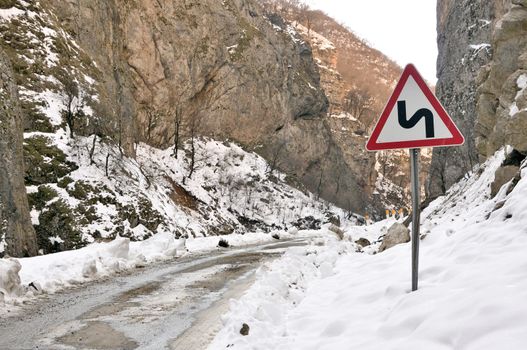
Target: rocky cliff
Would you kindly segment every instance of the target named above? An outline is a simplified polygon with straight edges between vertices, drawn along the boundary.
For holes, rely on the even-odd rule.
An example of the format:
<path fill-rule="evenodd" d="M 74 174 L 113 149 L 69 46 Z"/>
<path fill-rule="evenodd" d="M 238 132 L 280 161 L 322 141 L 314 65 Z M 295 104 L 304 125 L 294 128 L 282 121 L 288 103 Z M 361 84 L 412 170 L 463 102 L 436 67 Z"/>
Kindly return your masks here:
<path fill-rule="evenodd" d="M 328 121 L 336 144 L 343 150 L 344 158 L 354 177 L 361 179 L 360 184 L 367 194 L 385 209 L 399 208 L 409 205 L 409 159 L 407 150 L 376 152 L 366 152 L 365 144 L 394 87 L 400 76 L 402 69 L 393 61 L 358 37 L 350 30 L 322 12 L 299 6 L 288 6 L 287 1 L 269 1 L 269 4 L 278 4 L 275 10 L 290 21 L 292 25 L 312 47 L 314 56 L 320 71 L 321 85 L 329 98 L 330 108 Z M 428 174 L 430 159 L 429 150 L 422 152 L 421 175 L 423 187 Z"/>
<path fill-rule="evenodd" d="M 504 8 L 504 14 L 497 23 L 491 42 L 493 49 L 492 61 L 482 70 L 481 79 L 481 84 L 478 91 L 478 118 L 475 129 L 478 152 L 483 157 L 487 157 L 504 145 L 510 145 L 519 152 L 525 155 L 527 154 L 527 15 L 527 1 L 514 0 Z"/>
<path fill-rule="evenodd" d="M 100 99 L 99 109 L 118 120 L 120 140 L 126 153 L 133 156 L 135 142 L 141 141 L 163 148 L 173 145 L 176 126 L 176 114 L 180 113 L 183 119 L 181 136 L 186 137 L 194 133 L 220 139 L 232 139 L 272 160 L 275 166 L 300 180 L 312 191 L 342 206 L 358 211 L 371 206 L 358 177 L 341 175 L 336 182 L 333 174 L 344 174 L 342 150 L 332 140 L 331 131 L 325 118 L 328 102 L 320 86 L 318 68 L 313 61 L 310 47 L 295 34 L 294 30 L 278 19 L 268 19 L 259 5 L 250 0 L 202 1 L 67 1 L 42 1 L 48 10 L 58 17 L 62 28 L 71 35 L 95 62 L 103 82 L 98 87 Z"/>
<path fill-rule="evenodd" d="M 31 256 L 37 254 L 37 244 L 29 213 L 27 197 L 24 182 L 22 118 L 20 112 L 17 89 L 13 76 L 10 62 L 4 52 L 0 48 L 0 242 L 5 241 L 8 254 L 12 256 Z"/>
<path fill-rule="evenodd" d="M 476 104 L 478 100 L 479 75 L 482 67 L 488 63 L 495 54 L 496 48 L 491 39 L 493 31 L 506 6 L 506 0 L 502 1 L 464 0 L 460 1 L 438 0 L 437 5 L 437 26 L 439 54 L 437 62 L 437 72 L 438 80 L 436 88 L 436 94 L 465 137 L 466 142 L 462 147 L 446 148 L 438 148 L 434 149 L 427 189 L 427 194 L 432 197 L 442 194 L 453 184 L 457 181 L 479 161 L 476 143 L 476 138 L 480 133 L 475 132 L 476 121 L 481 118 L 481 108 L 477 109 Z M 486 103 L 495 106 L 495 100 L 491 99 Z"/>

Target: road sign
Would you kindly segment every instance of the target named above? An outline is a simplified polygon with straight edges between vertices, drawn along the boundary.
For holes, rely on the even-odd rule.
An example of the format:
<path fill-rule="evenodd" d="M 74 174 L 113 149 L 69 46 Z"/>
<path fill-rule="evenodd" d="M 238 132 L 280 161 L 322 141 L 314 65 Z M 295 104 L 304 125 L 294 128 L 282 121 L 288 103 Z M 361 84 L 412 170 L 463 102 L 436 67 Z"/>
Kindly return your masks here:
<path fill-rule="evenodd" d="M 417 291 L 418 285 L 419 241 L 420 220 L 419 147 L 431 147 L 460 145 L 464 143 L 463 137 L 438 100 L 430 90 L 424 80 L 413 65 L 409 64 L 405 68 L 399 81 L 367 143 L 366 148 L 371 151 L 410 148 L 412 200 L 412 291 Z"/>
<path fill-rule="evenodd" d="M 409 64 L 405 68 L 400 79 L 381 116 L 375 127 L 371 136 L 367 143 L 366 148 L 371 151 L 394 149 L 460 145 L 464 143 L 464 138 L 441 104 L 428 87 L 424 80 L 413 65 Z"/>

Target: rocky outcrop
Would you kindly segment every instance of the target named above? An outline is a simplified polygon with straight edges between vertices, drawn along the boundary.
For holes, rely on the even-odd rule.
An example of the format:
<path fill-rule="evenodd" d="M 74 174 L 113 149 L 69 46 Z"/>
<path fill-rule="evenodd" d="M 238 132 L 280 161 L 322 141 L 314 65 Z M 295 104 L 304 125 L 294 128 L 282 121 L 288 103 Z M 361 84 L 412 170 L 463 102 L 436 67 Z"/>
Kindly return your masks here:
<path fill-rule="evenodd" d="M 465 144 L 460 147 L 434 149 L 427 187 L 427 195 L 433 197 L 442 194 L 478 162 L 474 131 L 477 115 L 476 107 L 478 82 L 477 78 L 481 67 L 489 62 L 495 47 L 490 44 L 492 31 L 503 7 L 503 1 L 467 0 L 458 1 L 438 0 L 437 5 L 437 22 L 438 44 L 439 53 L 437 63 L 437 72 L 438 80 L 436 88 L 436 94 L 465 137 Z"/>
<path fill-rule="evenodd" d="M 148 0 L 139 2 L 74 0 L 68 1 L 46 0 L 41 3 L 60 19 L 60 24 L 80 45 L 96 63 L 100 74 L 98 110 L 111 118 L 113 127 L 127 154 L 133 156 L 135 142 L 142 141 L 158 147 L 169 147 L 174 141 L 176 113 L 183 116 L 182 136 L 203 135 L 219 139 L 232 139 L 263 155 L 276 167 L 297 178 L 311 191 L 350 210 L 359 211 L 372 206 L 359 182 L 362 176 L 345 176 L 351 172 L 345 161 L 342 149 L 337 147 L 331 135 L 331 129 L 325 117 L 329 102 L 320 86 L 318 69 L 313 60 L 310 47 L 279 19 L 267 18 L 259 5 L 251 0 L 185 0 L 170 1 Z"/>
<path fill-rule="evenodd" d="M 5 250 L 8 255 L 17 257 L 37 255 L 37 246 L 35 232 L 31 224 L 31 219 L 29 213 L 26 189 L 24 183 L 24 166 L 22 148 L 23 139 L 22 128 L 22 119 L 19 106 L 16 85 L 13 77 L 10 63 L 4 52 L 0 48 L 0 73 L 1 77 L 0 84 L 0 242 L 4 239 L 7 246 Z"/>
<path fill-rule="evenodd" d="M 493 51 L 492 61 L 485 68 L 482 74 L 482 83 L 479 90 L 478 109 L 478 118 L 476 126 L 477 146 L 481 156 L 486 157 L 492 154 L 504 145 L 510 145 L 520 153 L 527 154 L 527 16 L 527 5 L 524 1 L 514 0 L 508 10 L 498 23 L 492 39 Z"/>

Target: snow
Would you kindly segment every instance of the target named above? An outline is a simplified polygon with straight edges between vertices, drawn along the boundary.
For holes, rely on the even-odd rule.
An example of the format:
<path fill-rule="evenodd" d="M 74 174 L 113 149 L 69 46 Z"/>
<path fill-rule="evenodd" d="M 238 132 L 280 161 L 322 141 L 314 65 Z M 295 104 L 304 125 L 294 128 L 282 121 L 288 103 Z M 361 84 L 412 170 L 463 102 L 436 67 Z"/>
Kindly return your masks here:
<path fill-rule="evenodd" d="M 471 57 L 472 59 L 476 57 L 482 50 L 487 50 L 485 51 L 489 52 L 491 45 L 487 43 L 481 43 L 479 44 L 473 44 L 469 45 L 469 48 L 473 50 L 472 56 Z"/>
<path fill-rule="evenodd" d="M 309 29 L 301 24 L 297 22 L 293 22 L 292 25 L 294 26 L 295 30 L 299 32 L 302 36 L 308 37 L 312 45 L 316 46 L 319 50 L 323 51 L 330 50 L 334 50 L 335 48 L 334 44 L 329 40 L 320 34 L 311 29 Z"/>
<path fill-rule="evenodd" d="M 346 112 L 342 112 L 339 114 L 333 114 L 329 117 L 339 119 L 345 119 L 356 122 L 359 120 L 350 114 L 351 113 Z"/>
<path fill-rule="evenodd" d="M 12 18 L 13 17 L 17 17 L 25 13 L 26 12 L 22 10 L 15 7 L 11 7 L 13 8 L 4 9 L 0 9 L 0 18 L 3 20 L 7 20 Z"/>
<path fill-rule="evenodd" d="M 523 163 L 522 177 L 512 192 L 507 195 L 506 184 L 494 198 L 490 198 L 490 186 L 496 170 L 504 160 L 506 151 L 501 150 L 481 167 L 452 187 L 446 195 L 435 200 L 422 214 L 422 230 L 419 290 L 410 293 L 410 243 L 396 246 L 380 254 L 356 254 L 352 243 L 326 240 L 325 245 L 299 248 L 280 259 L 261 268 L 254 285 L 239 300 L 231 302 L 230 312 L 223 317 L 224 326 L 208 349 L 223 349 L 227 346 L 236 349 L 412 349 L 523 349 L 527 338 L 527 237 L 527 202 L 524 197 L 527 192 L 527 162 Z M 249 336 L 243 336 L 238 332 L 244 322 L 250 327 Z M 372 226 L 352 228 L 357 233 Z M 381 223 L 377 223 L 372 231 L 382 230 Z"/>

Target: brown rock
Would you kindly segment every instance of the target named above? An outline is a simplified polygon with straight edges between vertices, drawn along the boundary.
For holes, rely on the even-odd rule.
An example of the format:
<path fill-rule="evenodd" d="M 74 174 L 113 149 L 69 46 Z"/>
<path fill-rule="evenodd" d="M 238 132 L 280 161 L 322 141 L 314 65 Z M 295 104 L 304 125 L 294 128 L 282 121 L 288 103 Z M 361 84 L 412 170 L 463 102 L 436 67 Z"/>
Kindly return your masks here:
<path fill-rule="evenodd" d="M 384 237 L 380 247 L 379 248 L 379 252 L 382 252 L 396 245 L 409 242 L 410 238 L 409 229 L 401 223 L 396 222 L 389 228 L 387 233 Z"/>
<path fill-rule="evenodd" d="M 11 256 L 17 257 L 32 256 L 38 253 L 36 236 L 31 222 L 24 179 L 23 144 L 22 118 L 20 112 L 17 90 L 13 77 L 10 63 L 4 52 L 0 49 L 0 171 L 0 239 L 4 238 L 7 244 L 6 253 Z"/>
<path fill-rule="evenodd" d="M 360 238 L 354 242 L 356 243 L 356 244 L 362 247 L 365 247 L 371 245 L 371 243 L 368 239 L 364 238 L 360 237 L 362 238 Z"/>
<path fill-rule="evenodd" d="M 332 232 L 335 233 L 339 240 L 343 240 L 344 236 L 344 232 L 342 229 L 337 226 L 333 224 L 331 224 L 328 229 Z"/>
<path fill-rule="evenodd" d="M 487 68 L 489 72 L 487 78 L 480 87 L 478 93 L 478 118 L 476 124 L 477 149 L 483 158 L 488 157 L 504 145 L 510 145 L 521 152 L 527 152 L 527 114 L 524 110 L 527 106 L 527 97 L 521 86 L 519 78 L 527 74 L 527 9 L 524 1 L 513 1 L 520 6 L 511 6 L 501 19 L 493 34 L 491 43 L 493 51 L 492 60 Z"/>
<path fill-rule="evenodd" d="M 498 168 L 495 173 L 495 178 L 491 185 L 491 197 L 495 197 L 503 185 L 507 183 L 515 177 L 518 173 L 520 169 L 519 166 L 510 165 Z"/>
<path fill-rule="evenodd" d="M 247 336 L 249 333 L 250 327 L 245 323 L 243 323 L 242 328 L 240 330 L 240 334 L 244 336 Z"/>

